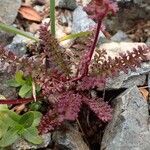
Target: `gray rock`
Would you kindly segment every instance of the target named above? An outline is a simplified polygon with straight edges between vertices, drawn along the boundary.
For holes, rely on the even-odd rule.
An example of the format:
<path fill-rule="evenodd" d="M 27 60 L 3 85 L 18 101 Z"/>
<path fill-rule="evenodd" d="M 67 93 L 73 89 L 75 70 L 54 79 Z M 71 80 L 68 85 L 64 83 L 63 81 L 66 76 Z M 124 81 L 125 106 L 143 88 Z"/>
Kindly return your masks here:
<path fill-rule="evenodd" d="M 61 24 L 63 26 L 70 26 L 71 28 L 72 24 L 72 12 L 70 10 L 66 10 L 62 12 L 62 10 L 59 10 L 59 14 L 57 18 L 60 25 Z"/>
<path fill-rule="evenodd" d="M 81 134 L 75 126 L 75 128 L 71 127 L 70 126 L 68 131 L 58 131 L 54 132 L 53 138 L 52 136 L 54 143 L 55 141 L 55 145 L 58 149 L 69 150 L 89 150 L 88 146 L 87 146 L 83 140 L 82 136 L 81 135 Z"/>
<path fill-rule="evenodd" d="M 10 78 L 11 80 L 11 75 L 5 72 L 1 72 L 0 70 L 0 95 L 2 95 L 7 98 L 9 99 L 13 99 L 16 98 L 17 94 L 16 93 L 16 89 L 8 86 L 7 82 Z"/>
<path fill-rule="evenodd" d="M 91 27 L 95 26 L 95 22 L 91 19 L 89 18 L 87 14 L 83 9 L 83 7 L 79 6 L 74 10 L 73 15 L 73 20 L 72 31 L 73 33 L 77 33 L 82 31 L 86 31 L 90 29 L 90 27 Z"/>
<path fill-rule="evenodd" d="M 21 5 L 21 0 L 0 0 L 0 17 L 4 23 L 8 24 L 12 24 L 14 22 L 18 12 L 18 10 Z"/>
<path fill-rule="evenodd" d="M 68 9 L 73 10 L 77 7 L 76 1 L 74 0 L 57 0 L 56 3 L 56 7 Z"/>
<path fill-rule="evenodd" d="M 109 123 L 105 130 L 103 138 L 101 145 L 101 150 L 149 150 L 150 146 L 150 134 L 148 122 L 149 118 L 148 107 L 147 101 L 145 100 L 136 86 L 130 88 L 120 95 L 114 100 L 114 105 L 115 105 L 113 117 L 112 121 Z"/>
<path fill-rule="evenodd" d="M 11 150 L 31 150 L 41 148 L 46 148 L 49 144 L 51 141 L 51 134 L 50 133 L 46 134 L 42 135 L 42 137 L 44 142 L 42 144 L 38 145 L 34 145 L 30 143 L 29 143 L 26 141 L 22 139 L 17 140 L 11 147 Z"/>
<path fill-rule="evenodd" d="M 150 37 L 149 37 L 146 42 L 147 45 L 150 46 Z"/>
<path fill-rule="evenodd" d="M 11 44 L 12 39 L 14 35 L 14 34 L 1 31 L 0 32 L 0 43 L 1 43 L 5 45 L 9 44 L 10 42 Z"/>
<path fill-rule="evenodd" d="M 73 18 L 72 29 L 72 33 L 77 33 L 90 30 L 90 28 L 94 27 L 96 24 L 93 20 L 89 18 L 87 14 L 83 9 L 83 7 L 79 6 L 74 10 L 73 14 Z M 106 39 L 103 33 L 101 31 L 99 37 L 101 37 L 99 41 L 100 43 L 104 43 Z"/>
<path fill-rule="evenodd" d="M 128 38 L 128 35 L 124 32 L 120 30 L 115 34 L 115 35 L 111 37 L 111 40 L 115 42 L 123 42 L 121 41 L 131 42 L 132 40 Z"/>
<path fill-rule="evenodd" d="M 32 42 L 31 40 L 25 37 L 20 35 L 16 35 L 13 39 L 12 43 L 6 46 L 6 50 L 7 49 L 13 52 L 19 56 L 21 56 L 25 54 L 27 50 L 26 47 L 26 45 Z"/>
<path fill-rule="evenodd" d="M 145 84 L 146 80 L 146 75 L 139 75 L 141 76 L 135 75 L 127 74 L 121 73 L 123 74 L 118 77 L 115 77 L 111 79 L 108 80 L 106 87 L 106 89 L 116 89 L 125 88 L 129 88 L 135 85 L 138 86 L 143 86 Z"/>
<path fill-rule="evenodd" d="M 112 89 L 127 88 L 134 86 L 134 85 L 139 86 L 143 86 L 145 84 L 146 80 L 146 74 L 150 72 L 150 61 L 148 62 L 144 62 L 141 64 L 141 68 L 137 68 L 135 72 L 131 71 L 128 72 L 128 74 L 126 74 L 122 72 L 120 74 L 118 77 L 110 78 L 108 79 L 106 87 L 108 89 Z"/>
<path fill-rule="evenodd" d="M 2 22 L 10 25 L 11 24 L 14 22 L 18 12 L 18 10 L 21 5 L 21 0 L 0 0 L 0 22 Z M 8 33 L 1 31 L 0 32 L 0 43 L 7 44 L 11 42 L 13 35 L 13 34 Z"/>

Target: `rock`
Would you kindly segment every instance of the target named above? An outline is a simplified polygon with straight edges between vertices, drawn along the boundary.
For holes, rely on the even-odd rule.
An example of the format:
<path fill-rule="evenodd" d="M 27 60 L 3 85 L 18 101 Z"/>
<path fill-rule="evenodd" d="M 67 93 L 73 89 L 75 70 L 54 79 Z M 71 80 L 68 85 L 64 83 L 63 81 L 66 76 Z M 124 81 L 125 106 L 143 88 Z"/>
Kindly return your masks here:
<path fill-rule="evenodd" d="M 21 5 L 21 0 L 0 0 L 0 22 L 3 21 L 1 22 L 5 23 L 9 25 L 11 24 L 15 21 L 18 11 L 18 10 Z M 6 32 L 0 31 L 0 43 L 7 44 L 11 42 L 13 36 L 14 35 Z"/>
<path fill-rule="evenodd" d="M 90 3 L 91 0 L 82 0 L 82 6 L 85 6 Z"/>
<path fill-rule="evenodd" d="M 58 23 L 63 26 L 70 26 L 71 28 L 72 24 L 72 12 L 69 10 L 63 10 L 65 11 L 60 10 L 57 16 Z"/>
<path fill-rule="evenodd" d="M 133 40 L 129 39 L 127 34 L 120 30 L 115 34 L 115 35 L 111 37 L 111 40 L 115 42 L 124 42 L 122 41 L 130 42 Z"/>
<path fill-rule="evenodd" d="M 34 9 L 38 12 L 44 12 L 45 7 L 43 6 L 37 5 L 33 7 L 35 8 Z"/>
<path fill-rule="evenodd" d="M 71 150 L 89 150 L 88 146 L 87 146 L 83 140 L 82 136 L 81 135 L 81 134 L 75 126 L 75 128 L 71 127 L 70 126 L 68 131 L 58 131 L 54 132 L 53 138 L 52 136 L 54 142 L 55 142 L 56 149 Z"/>
<path fill-rule="evenodd" d="M 125 74 L 121 72 L 119 76 L 117 77 L 116 77 L 109 79 L 106 85 L 106 89 L 116 89 L 125 88 L 129 88 L 135 85 L 138 86 L 143 86 L 145 84 L 146 80 L 146 76 L 145 74 L 141 75 L 135 75 L 136 73 L 139 74 L 136 72 L 137 73 L 131 72 L 127 74 Z M 148 71 L 150 71 L 149 69 Z"/>
<path fill-rule="evenodd" d="M 147 45 L 150 46 L 150 37 L 149 37 L 146 42 Z"/>
<path fill-rule="evenodd" d="M 8 86 L 7 82 L 10 78 L 11 80 L 11 75 L 10 74 L 3 71 L 2 73 L 0 70 L 0 95 L 2 95 L 8 99 L 12 99 L 16 98 L 17 94 L 16 93 L 16 89 Z"/>
<path fill-rule="evenodd" d="M 34 145 L 30 143 L 29 143 L 26 141 L 22 139 L 17 140 L 11 147 L 11 150 L 30 150 L 42 148 L 46 148 L 49 144 L 51 141 L 51 135 L 52 134 L 48 133 L 43 135 L 42 136 L 44 142 L 42 144 L 38 145 Z"/>
<path fill-rule="evenodd" d="M 77 6 L 76 1 L 74 0 L 57 0 L 56 3 L 56 7 L 61 8 L 72 10 L 74 10 Z"/>
<path fill-rule="evenodd" d="M 0 32 L 0 43 L 4 44 L 5 45 L 9 44 L 9 42 L 10 44 L 14 35 L 13 34 L 1 31 Z"/>
<path fill-rule="evenodd" d="M 130 88 L 120 95 L 113 101 L 115 106 L 114 111 L 113 117 L 112 121 L 108 124 L 105 130 L 103 138 L 101 145 L 101 150 L 149 150 L 150 144 L 150 134 L 148 120 L 149 120 L 148 105 L 146 100 L 145 100 L 136 86 Z"/>
<path fill-rule="evenodd" d="M 12 43 L 6 46 L 6 49 L 8 49 L 13 52 L 17 55 L 19 56 L 23 56 L 26 52 L 27 50 L 26 45 L 32 42 L 31 40 L 25 37 L 20 35 L 16 35 L 13 39 Z"/>
<path fill-rule="evenodd" d="M 74 10 L 73 15 L 73 20 L 72 31 L 73 33 L 77 33 L 82 31 L 86 31 L 90 29 L 91 27 L 95 26 L 95 22 L 91 19 L 89 18 L 87 14 L 83 9 L 83 7 L 79 6 Z"/>
<path fill-rule="evenodd" d="M 14 22 L 18 12 L 18 10 L 21 5 L 21 0 L 0 0 L 0 17 L 4 23 L 8 24 L 12 24 Z"/>
<path fill-rule="evenodd" d="M 144 62 L 141 64 L 141 68 L 137 68 L 135 72 L 131 71 L 130 69 L 128 73 L 129 74 L 126 74 L 122 72 L 119 73 L 121 74 L 117 77 L 110 78 L 107 80 L 106 89 L 112 89 L 127 88 L 134 86 L 134 85 L 139 86 L 143 86 L 146 82 L 146 74 L 150 72 L 150 61 L 148 62 Z"/>
<path fill-rule="evenodd" d="M 83 7 L 79 6 L 74 10 L 73 14 L 73 18 L 72 29 L 72 33 L 77 33 L 90 30 L 90 28 L 94 27 L 96 24 L 93 20 L 89 18 L 87 14 L 83 9 Z M 105 37 L 103 33 L 101 31 L 99 37 L 101 37 L 99 42 L 104 42 L 106 38 Z"/>

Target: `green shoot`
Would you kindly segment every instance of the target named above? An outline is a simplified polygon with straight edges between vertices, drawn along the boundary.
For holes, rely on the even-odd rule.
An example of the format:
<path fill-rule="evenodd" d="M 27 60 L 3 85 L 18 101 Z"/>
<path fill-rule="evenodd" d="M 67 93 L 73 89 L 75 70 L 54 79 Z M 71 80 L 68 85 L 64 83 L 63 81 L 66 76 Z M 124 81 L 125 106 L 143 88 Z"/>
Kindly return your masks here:
<path fill-rule="evenodd" d="M 0 30 L 1 30 L 15 34 L 18 34 L 30 39 L 35 41 L 38 42 L 39 40 L 39 39 L 35 37 L 30 35 L 27 33 L 16 28 L 12 26 L 7 25 L 2 23 L 0 23 Z"/>
<path fill-rule="evenodd" d="M 50 0 L 50 13 L 51 27 L 51 32 L 54 37 L 55 35 L 55 0 Z"/>

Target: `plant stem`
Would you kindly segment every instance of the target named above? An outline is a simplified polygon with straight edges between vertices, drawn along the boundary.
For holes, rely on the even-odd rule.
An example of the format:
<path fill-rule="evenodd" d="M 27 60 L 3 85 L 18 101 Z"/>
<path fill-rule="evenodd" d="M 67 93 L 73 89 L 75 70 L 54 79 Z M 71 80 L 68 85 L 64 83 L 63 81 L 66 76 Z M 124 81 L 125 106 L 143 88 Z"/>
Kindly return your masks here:
<path fill-rule="evenodd" d="M 82 64 L 83 68 L 81 75 L 79 77 L 79 73 L 78 76 L 71 80 L 72 81 L 77 81 L 88 75 L 89 70 L 89 66 L 94 52 L 98 39 L 99 35 L 99 33 L 101 29 L 102 22 L 106 15 L 107 15 L 109 7 L 108 6 L 107 4 L 105 10 L 102 15 L 101 13 L 98 19 L 97 29 L 96 30 L 94 40 L 87 55 L 85 55 L 86 59 L 87 60 L 83 63 L 85 64 Z M 81 61 L 82 63 L 82 60 Z"/>
<path fill-rule="evenodd" d="M 54 37 L 55 35 L 55 0 L 50 0 L 50 13 L 51 27 L 51 32 Z"/>
<path fill-rule="evenodd" d="M 73 79 L 70 81 L 77 81 L 81 79 L 88 74 L 90 62 L 91 62 L 92 56 L 93 54 L 98 40 L 99 34 L 101 27 L 102 22 L 103 21 L 99 20 L 97 26 L 97 28 L 95 34 L 94 41 L 91 46 L 88 54 L 88 59 L 87 57 L 86 61 L 84 65 L 83 72 L 80 76 Z"/>
<path fill-rule="evenodd" d="M 17 104 L 28 103 L 34 100 L 34 98 L 28 98 L 24 99 L 20 99 L 12 100 L 2 99 L 0 100 L 0 104 Z"/>

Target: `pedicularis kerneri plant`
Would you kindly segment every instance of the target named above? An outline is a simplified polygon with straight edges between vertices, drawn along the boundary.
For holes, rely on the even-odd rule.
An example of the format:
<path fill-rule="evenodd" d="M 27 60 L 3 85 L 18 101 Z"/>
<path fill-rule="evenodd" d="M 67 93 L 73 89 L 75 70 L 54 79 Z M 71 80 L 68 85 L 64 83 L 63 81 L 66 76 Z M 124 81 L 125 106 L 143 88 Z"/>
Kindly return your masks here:
<path fill-rule="evenodd" d="M 11 52 L 5 50 L 1 46 L 0 53 L 1 58 L 9 63 L 8 70 L 14 72 L 19 70 L 23 71 L 26 76 L 31 75 L 33 81 L 41 87 L 41 95 L 50 103 L 49 111 L 45 114 L 43 116 L 40 123 L 39 128 L 40 133 L 45 133 L 53 130 L 59 127 L 63 122 L 68 121 L 74 121 L 78 118 L 78 114 L 81 109 L 83 105 L 87 105 L 90 110 L 93 111 L 99 120 L 106 122 L 112 119 L 112 110 L 108 103 L 104 102 L 103 98 L 97 98 L 99 97 L 92 98 L 90 94 L 90 90 L 96 87 L 104 88 L 106 83 L 106 79 L 115 75 L 118 75 L 120 71 L 124 71 L 126 74 L 129 69 L 135 70 L 135 68 L 140 66 L 141 61 L 146 60 L 146 54 L 150 52 L 150 48 L 145 46 L 136 48 L 138 49 L 133 49 L 133 51 L 126 54 L 121 54 L 113 60 L 110 56 L 107 60 L 105 58 L 107 54 L 105 50 L 96 50 L 96 47 L 100 31 L 105 32 L 105 27 L 103 21 L 107 16 L 107 15 L 111 13 L 114 15 L 118 10 L 118 7 L 116 3 L 112 1 L 108 0 L 92 0 L 84 9 L 87 13 L 97 24 L 95 27 L 91 28 L 91 32 L 90 36 L 87 40 L 85 48 L 85 52 L 76 68 L 76 73 L 72 73 L 72 69 L 73 63 L 67 54 L 64 52 L 62 50 L 57 39 L 53 35 L 49 33 L 48 25 L 41 26 L 40 31 L 40 39 L 39 44 L 37 49 L 34 53 L 32 57 L 24 56 L 20 58 L 16 56 Z M 33 101 L 32 97 L 27 99 L 11 100 L 5 101 L 1 100 L 0 103 L 6 104 L 25 103 Z M 93 56 L 94 51 L 98 52 Z"/>

